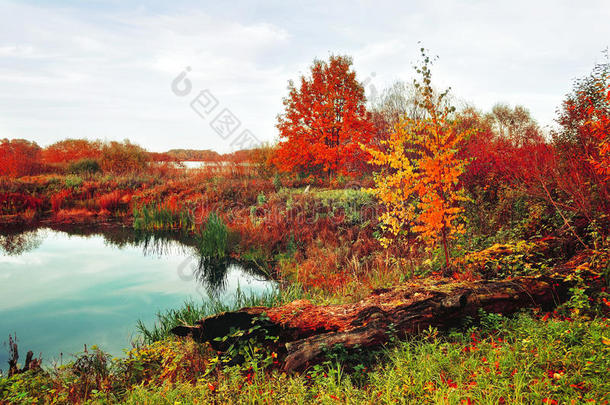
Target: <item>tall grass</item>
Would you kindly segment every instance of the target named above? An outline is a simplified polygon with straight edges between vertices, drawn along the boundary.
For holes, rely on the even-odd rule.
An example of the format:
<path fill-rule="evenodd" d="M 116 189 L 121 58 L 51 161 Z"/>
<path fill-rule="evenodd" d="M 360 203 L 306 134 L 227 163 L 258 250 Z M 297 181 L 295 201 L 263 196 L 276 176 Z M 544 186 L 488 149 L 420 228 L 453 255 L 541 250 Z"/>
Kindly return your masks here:
<path fill-rule="evenodd" d="M 151 204 L 133 208 L 133 214 L 134 218 L 133 225 L 136 230 L 154 231 L 163 230 L 178 230 L 187 231 L 192 229 L 192 221 L 187 211 L 177 209 L 166 204 Z"/>
<path fill-rule="evenodd" d="M 199 247 L 202 256 L 218 259 L 226 257 L 228 250 L 228 229 L 225 223 L 216 213 L 212 212 L 208 217 L 205 225 L 200 232 L 198 236 Z"/>
<path fill-rule="evenodd" d="M 231 299 L 223 301 L 215 297 L 210 297 L 199 302 L 188 300 L 179 308 L 157 312 L 156 316 L 157 320 L 153 325 L 148 326 L 142 320 L 138 320 L 136 327 L 144 343 L 148 344 L 165 339 L 171 335 L 170 330 L 177 326 L 185 324 L 192 325 L 197 321 L 205 317 L 227 311 L 233 311 L 244 307 L 255 306 L 259 306 L 274 307 L 299 298 L 303 295 L 299 287 L 293 286 L 285 289 L 276 289 L 272 291 L 261 294 L 253 294 L 247 295 L 239 288 Z"/>
<path fill-rule="evenodd" d="M 223 220 L 214 212 L 210 213 L 205 223 L 201 228 L 197 230 L 187 210 L 176 207 L 168 203 L 163 204 L 152 204 L 133 207 L 133 213 L 134 219 L 133 226 L 135 230 L 150 231 L 173 231 L 178 230 L 184 232 L 188 232 L 195 231 L 198 246 L 201 256 L 216 259 L 222 259 L 227 256 L 229 249 L 229 231 L 227 226 Z"/>

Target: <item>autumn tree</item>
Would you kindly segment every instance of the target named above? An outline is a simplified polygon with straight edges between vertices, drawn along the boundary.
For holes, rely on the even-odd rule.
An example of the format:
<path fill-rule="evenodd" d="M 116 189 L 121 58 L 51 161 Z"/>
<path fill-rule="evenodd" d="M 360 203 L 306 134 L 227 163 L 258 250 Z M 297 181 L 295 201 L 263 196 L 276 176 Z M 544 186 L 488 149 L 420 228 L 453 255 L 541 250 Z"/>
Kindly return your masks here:
<path fill-rule="evenodd" d="M 528 109 L 522 106 L 518 105 L 512 108 L 505 104 L 499 103 L 494 105 L 490 113 L 486 114 L 485 118 L 492 127 L 492 129 L 500 138 L 508 140 L 516 147 L 520 147 L 533 141 L 537 143 L 540 139 L 540 131 L 538 125 L 532 118 Z"/>
<path fill-rule="evenodd" d="M 415 119 L 423 118 L 425 113 L 418 101 L 419 93 L 412 83 L 401 81 L 395 81 L 392 85 L 385 89 L 376 97 L 370 101 L 370 108 L 374 118 L 381 120 L 382 124 L 378 126 L 385 130 L 392 130 L 397 123 L 405 116 Z"/>
<path fill-rule="evenodd" d="M 9 176 L 16 177 L 35 174 L 40 168 L 40 153 L 41 149 L 35 142 L 31 142 L 23 139 L 2 139 L 0 142 L 0 176 Z"/>
<path fill-rule="evenodd" d="M 122 142 L 112 141 L 103 145 L 100 165 L 103 171 L 118 174 L 122 174 L 132 172 L 137 172 L 145 169 L 150 161 L 150 157 L 147 151 L 141 147 L 126 140 Z"/>
<path fill-rule="evenodd" d="M 565 207 L 590 219 L 594 213 L 610 214 L 610 183 L 608 177 L 609 166 L 610 100 L 610 62 L 595 64 L 592 73 L 575 81 L 572 92 L 567 95 L 558 114 L 557 122 L 561 125 L 559 129 L 553 133 L 553 143 L 556 151 L 557 169 L 556 185 L 571 203 Z"/>
<path fill-rule="evenodd" d="M 312 74 L 308 77 L 302 76 L 298 88 L 291 80 L 288 87 L 289 95 L 284 100 L 285 112 L 278 116 L 278 127 L 280 135 L 280 140 L 274 162 L 280 170 L 331 176 L 335 174 L 354 174 L 365 165 L 367 158 L 366 152 L 359 148 L 359 143 L 368 144 L 373 132 L 373 128 L 370 115 L 366 110 L 364 88 L 356 79 L 356 73 L 351 69 L 352 59 L 345 56 L 331 56 L 328 62 L 316 59 L 310 69 Z"/>
<path fill-rule="evenodd" d="M 272 162 L 272 160 L 276 153 L 276 145 L 272 145 L 266 142 L 263 142 L 256 148 L 252 150 L 249 159 L 250 163 L 253 165 L 259 176 L 264 177 L 270 177 L 277 172 Z"/>
<path fill-rule="evenodd" d="M 532 160 L 530 160 L 532 150 L 546 143 L 537 124 L 532 118 L 528 109 L 519 105 L 512 108 L 504 104 L 496 104 L 490 112 L 484 114 L 471 107 L 467 107 L 458 113 L 458 121 L 462 130 L 473 130 L 474 132 L 466 141 L 460 151 L 459 157 L 469 161 L 468 169 L 462 178 L 465 189 L 471 194 L 475 193 L 480 188 L 496 190 L 505 186 L 514 186 L 515 176 L 531 171 Z"/>
<path fill-rule="evenodd" d="M 592 107 L 589 111 L 591 117 L 585 124 L 591 132 L 591 136 L 596 140 L 597 144 L 596 153 L 589 157 L 589 159 L 596 173 L 600 176 L 600 180 L 607 184 L 610 180 L 610 107 L 610 84 L 605 88 L 600 85 L 600 91 L 604 96 L 606 108 L 600 107 Z"/>
<path fill-rule="evenodd" d="M 385 231 L 390 234 L 381 241 L 387 246 L 392 240 L 408 231 L 418 234 L 429 249 L 441 244 L 444 252 L 446 266 L 449 267 L 449 244 L 456 234 L 462 233 L 464 229 L 461 219 L 462 209 L 459 205 L 460 201 L 465 199 L 459 180 L 466 167 L 466 162 L 457 156 L 460 145 L 472 130 L 462 130 L 453 117 L 454 108 L 445 103 L 448 91 L 436 94 L 431 84 L 431 60 L 422 47 L 422 66 L 415 69 L 422 78 L 414 81 L 414 86 L 419 93 L 418 102 L 425 112 L 425 116 L 421 120 L 403 116 L 385 143 L 385 151 L 364 147 L 372 155 L 371 163 L 381 168 L 375 175 L 375 186 L 371 191 L 386 208 L 380 219 Z"/>
<path fill-rule="evenodd" d="M 553 133 L 554 142 L 562 146 L 576 148 L 588 155 L 594 155 L 597 143 L 595 137 L 591 136 L 590 128 L 587 123 L 610 114 L 610 105 L 608 101 L 606 89 L 610 84 L 610 62 L 607 58 L 605 62 L 596 64 L 590 74 L 574 81 L 572 92 L 567 94 L 558 113 L 557 122 L 561 127 Z"/>
<path fill-rule="evenodd" d="M 85 159 L 96 159 L 100 157 L 102 145 L 99 141 L 91 141 L 84 139 L 66 139 L 55 143 L 45 148 L 42 153 L 43 160 L 47 163 L 59 163 L 63 164 Z"/>

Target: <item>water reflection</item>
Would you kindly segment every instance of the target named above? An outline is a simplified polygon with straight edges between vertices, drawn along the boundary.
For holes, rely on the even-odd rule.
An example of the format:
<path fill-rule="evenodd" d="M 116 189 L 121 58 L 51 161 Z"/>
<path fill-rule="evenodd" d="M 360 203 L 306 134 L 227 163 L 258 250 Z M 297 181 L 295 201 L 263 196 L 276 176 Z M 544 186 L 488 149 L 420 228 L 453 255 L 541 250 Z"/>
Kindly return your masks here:
<path fill-rule="evenodd" d="M 153 323 L 157 312 L 180 306 L 187 300 L 197 301 L 208 300 L 211 295 L 227 304 L 232 302 L 238 289 L 247 295 L 265 293 L 275 288 L 275 283 L 264 279 L 256 270 L 232 261 L 213 262 L 198 256 L 194 241 L 173 238 L 169 235 L 138 233 L 126 228 L 96 229 L 56 226 L 43 229 L 0 229 L 0 368 L 6 364 L 7 354 L 1 345 L 9 334 L 17 333 L 22 348 L 43 353 L 45 361 L 57 357 L 61 351 L 66 354 L 79 352 L 84 344 L 97 344 L 114 355 L 122 355 L 122 349 L 128 347 L 134 335 L 136 321 L 140 319 L 147 324 Z"/>
<path fill-rule="evenodd" d="M 205 295 L 217 298 L 220 292 L 225 291 L 227 287 L 227 273 L 233 269 L 238 269 L 250 275 L 255 280 L 262 282 L 267 281 L 266 277 L 257 268 L 245 266 L 240 262 L 230 259 L 221 260 L 198 256 L 193 256 L 189 261 L 191 265 L 191 271 L 190 275 L 198 284 L 203 287 Z M 186 279 L 189 275 L 185 275 Z"/>
<path fill-rule="evenodd" d="M 43 238 L 38 231 L 8 231 L 4 234 L 0 234 L 0 252 L 10 256 L 16 256 L 32 250 L 40 246 L 42 242 Z"/>
<path fill-rule="evenodd" d="M 159 232 L 151 233 L 118 226 L 99 228 L 76 226 L 70 226 L 55 226 L 47 228 L 18 228 L 0 229 L 0 254 L 12 256 L 18 256 L 31 251 L 39 247 L 49 232 L 61 231 L 71 236 L 94 237 L 102 237 L 106 246 L 122 249 L 129 247 L 136 247 L 141 249 L 143 255 L 157 257 L 182 255 L 186 257 L 185 261 L 178 266 L 178 271 L 180 278 L 187 282 L 193 280 L 199 284 L 201 294 L 217 296 L 225 290 L 227 285 L 227 274 L 231 268 L 236 268 L 262 280 L 266 279 L 259 269 L 231 259 L 213 259 L 201 256 L 196 247 L 196 239 L 186 236 L 180 236 L 166 232 Z"/>
<path fill-rule="evenodd" d="M 18 227 L 0 227 L 0 253 L 11 255 L 19 255 L 34 249 L 38 247 L 49 231 L 66 233 L 71 236 L 93 237 L 102 236 L 105 244 L 112 247 L 121 248 L 132 246 L 141 247 L 145 255 L 155 255 L 160 256 L 169 254 L 190 252 L 195 243 L 194 239 L 187 236 L 178 237 L 174 234 L 167 232 L 151 233 L 140 231 L 118 225 L 98 227 L 75 225 L 55 225 L 43 228 L 22 226 Z"/>

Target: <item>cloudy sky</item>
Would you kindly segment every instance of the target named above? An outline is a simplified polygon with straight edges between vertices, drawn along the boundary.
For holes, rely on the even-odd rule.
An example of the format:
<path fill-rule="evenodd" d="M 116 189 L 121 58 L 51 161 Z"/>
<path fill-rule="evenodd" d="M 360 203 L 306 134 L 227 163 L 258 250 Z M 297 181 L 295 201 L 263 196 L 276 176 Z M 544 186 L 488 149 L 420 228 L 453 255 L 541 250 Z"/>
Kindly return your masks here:
<path fill-rule="evenodd" d="M 604 60 L 602 50 L 610 45 L 610 4 L 607 0 L 567 1 L 498 1 L 482 0 L 446 1 L 314 1 L 300 0 L 208 2 L 182 1 L 6 1 L 0 0 L 0 138 L 27 138 L 43 146 L 68 137 L 131 140 L 157 152 L 178 147 L 229 151 L 235 148 L 232 135 L 223 140 L 209 125 L 215 116 L 226 108 L 242 123 L 233 136 L 246 129 L 262 142 L 276 139 L 275 118 L 281 110 L 288 80 L 305 73 L 314 58 L 326 58 L 331 54 L 351 54 L 359 79 L 367 82 L 367 93 L 378 92 L 397 79 L 411 80 L 420 42 L 438 57 L 433 78 L 439 86 L 451 86 L 455 96 L 485 111 L 497 102 L 525 105 L 542 126 L 552 125 L 556 109 L 576 78 L 589 73 L 595 63 Z M 216 108 L 200 117 L 190 106 L 203 89 L 217 101 L 206 106 Z M 172 90 L 172 81 L 188 67 L 189 90 L 181 80 L 178 94 Z"/>

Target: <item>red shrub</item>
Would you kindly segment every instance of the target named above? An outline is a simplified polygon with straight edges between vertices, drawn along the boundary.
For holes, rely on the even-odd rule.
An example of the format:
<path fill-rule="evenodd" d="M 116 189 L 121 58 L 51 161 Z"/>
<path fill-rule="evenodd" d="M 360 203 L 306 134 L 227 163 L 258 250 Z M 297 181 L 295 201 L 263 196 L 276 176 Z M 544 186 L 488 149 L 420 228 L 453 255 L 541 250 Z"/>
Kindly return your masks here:
<path fill-rule="evenodd" d="M 591 75 L 575 81 L 573 91 L 567 95 L 558 116 L 557 120 L 561 127 L 553 135 L 557 158 L 558 174 L 556 178 L 557 187 L 566 194 L 569 208 L 587 217 L 596 212 L 610 214 L 610 160 L 610 65 L 606 62 L 595 66 Z"/>
<path fill-rule="evenodd" d="M 63 207 L 66 205 L 66 201 L 70 198 L 72 194 L 70 190 L 62 190 L 52 195 L 51 194 L 50 201 L 52 210 L 56 213 Z"/>
<path fill-rule="evenodd" d="M 138 145 L 133 144 L 126 140 L 124 143 L 113 141 L 103 145 L 101 155 L 100 162 L 102 169 L 106 172 L 110 172 L 118 174 L 122 174 L 132 172 L 138 172 L 145 169 L 150 160 L 148 152 Z"/>
<path fill-rule="evenodd" d="M 99 206 L 102 210 L 114 211 L 118 209 L 121 203 L 121 200 L 123 196 L 121 190 L 116 190 L 109 193 L 102 195 L 97 198 L 97 202 Z"/>
<path fill-rule="evenodd" d="M 43 203 L 41 199 L 33 196 L 20 193 L 0 193 L 0 214 L 16 214 L 24 212 L 27 210 L 37 211 L 41 210 Z"/>

